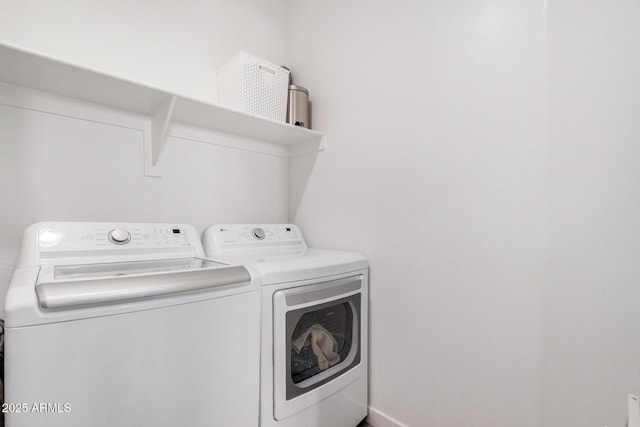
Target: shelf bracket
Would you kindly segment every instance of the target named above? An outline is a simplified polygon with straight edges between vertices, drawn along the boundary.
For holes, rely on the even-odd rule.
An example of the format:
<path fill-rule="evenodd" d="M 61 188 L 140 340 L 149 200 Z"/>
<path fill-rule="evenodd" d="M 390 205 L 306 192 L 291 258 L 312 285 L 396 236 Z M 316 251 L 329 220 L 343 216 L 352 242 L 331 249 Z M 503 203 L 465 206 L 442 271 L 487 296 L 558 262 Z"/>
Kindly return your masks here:
<path fill-rule="evenodd" d="M 326 140 L 326 135 L 323 135 L 318 138 L 312 140 L 302 141 L 292 145 L 289 148 L 289 158 L 293 158 L 302 156 L 310 154 L 314 154 L 325 150 Z"/>
<path fill-rule="evenodd" d="M 152 147 L 152 165 L 157 166 L 158 161 L 166 143 L 166 134 L 172 115 L 176 100 L 176 96 L 174 95 L 167 98 L 156 110 L 151 117 Z"/>
<path fill-rule="evenodd" d="M 160 157 L 166 145 L 166 139 L 167 132 L 171 119 L 176 101 L 176 95 L 171 95 L 162 102 L 151 115 L 151 132 L 150 139 L 145 137 L 145 176 L 161 176 L 157 168 Z"/>

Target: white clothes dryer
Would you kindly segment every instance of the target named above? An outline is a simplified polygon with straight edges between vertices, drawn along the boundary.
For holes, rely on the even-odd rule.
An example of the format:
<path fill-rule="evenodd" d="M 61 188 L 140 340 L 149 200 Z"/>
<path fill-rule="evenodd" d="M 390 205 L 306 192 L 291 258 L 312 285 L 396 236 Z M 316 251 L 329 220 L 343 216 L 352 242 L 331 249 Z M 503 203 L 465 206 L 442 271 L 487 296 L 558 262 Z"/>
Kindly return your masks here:
<path fill-rule="evenodd" d="M 262 284 L 262 313 L 260 427 L 354 427 L 367 416 L 368 358 L 368 263 L 359 253 L 309 248 L 298 228 L 291 224 L 224 224 L 210 226 L 203 235 L 204 248 L 208 256 L 244 265 L 254 274 L 258 275 Z"/>
<path fill-rule="evenodd" d="M 260 288 L 243 266 L 205 259 L 199 235 L 192 226 L 180 224 L 85 223 L 49 222 L 34 224 L 25 231 L 21 255 L 6 297 L 5 350 L 5 383 L 6 423 L 7 427 L 218 426 L 257 426 L 259 419 Z"/>

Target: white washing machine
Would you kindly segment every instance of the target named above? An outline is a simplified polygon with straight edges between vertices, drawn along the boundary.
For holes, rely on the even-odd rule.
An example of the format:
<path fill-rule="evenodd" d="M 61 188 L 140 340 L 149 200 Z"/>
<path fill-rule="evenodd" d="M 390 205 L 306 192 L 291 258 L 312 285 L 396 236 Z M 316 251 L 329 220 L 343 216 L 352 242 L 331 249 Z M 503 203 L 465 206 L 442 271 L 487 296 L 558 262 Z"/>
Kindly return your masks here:
<path fill-rule="evenodd" d="M 203 238 L 205 251 L 209 256 L 246 265 L 262 281 L 262 339 L 260 425 L 264 427 L 354 427 L 367 416 L 368 358 L 368 264 L 364 257 L 356 253 L 308 248 L 300 230 L 293 224 L 271 225 L 213 225 L 205 231 Z"/>
<path fill-rule="evenodd" d="M 189 225 L 159 224 L 49 222 L 35 224 L 26 230 L 21 254 L 6 298 L 5 361 L 5 410 L 7 427 L 218 426 L 256 426 L 259 421 L 260 288 L 243 266 L 206 259 L 196 230 Z"/>

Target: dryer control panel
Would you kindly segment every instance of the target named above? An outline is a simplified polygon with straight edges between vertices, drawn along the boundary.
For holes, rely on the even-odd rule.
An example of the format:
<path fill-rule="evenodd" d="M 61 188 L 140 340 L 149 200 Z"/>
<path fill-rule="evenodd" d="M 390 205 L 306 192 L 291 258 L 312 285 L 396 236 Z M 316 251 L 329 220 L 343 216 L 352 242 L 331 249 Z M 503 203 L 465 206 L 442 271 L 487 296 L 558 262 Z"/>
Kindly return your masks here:
<path fill-rule="evenodd" d="M 205 252 L 209 254 L 223 254 L 239 250 L 249 250 L 253 249 L 261 251 L 278 250 L 299 250 L 308 247 L 298 227 L 293 224 L 219 224 L 212 226 L 205 230 L 204 237 Z"/>

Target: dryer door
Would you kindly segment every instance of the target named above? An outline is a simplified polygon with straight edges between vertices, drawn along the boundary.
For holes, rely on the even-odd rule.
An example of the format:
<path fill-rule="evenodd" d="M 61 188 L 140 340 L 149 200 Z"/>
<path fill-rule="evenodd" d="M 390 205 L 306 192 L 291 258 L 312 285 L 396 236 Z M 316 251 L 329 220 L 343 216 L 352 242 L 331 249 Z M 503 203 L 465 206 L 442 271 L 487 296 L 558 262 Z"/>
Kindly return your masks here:
<path fill-rule="evenodd" d="M 361 313 L 363 277 L 360 275 L 351 277 L 278 291 L 274 295 L 274 413 L 276 419 L 283 419 L 325 398 L 351 382 L 362 374 L 361 363 Z"/>

